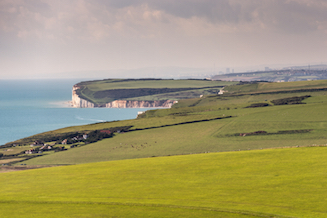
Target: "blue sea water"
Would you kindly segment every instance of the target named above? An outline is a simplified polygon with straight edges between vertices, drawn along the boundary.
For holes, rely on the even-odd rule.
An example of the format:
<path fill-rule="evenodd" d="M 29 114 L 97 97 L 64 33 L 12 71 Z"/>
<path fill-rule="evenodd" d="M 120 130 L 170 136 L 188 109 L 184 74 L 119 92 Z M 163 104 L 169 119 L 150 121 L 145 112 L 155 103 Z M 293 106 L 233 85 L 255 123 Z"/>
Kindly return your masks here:
<path fill-rule="evenodd" d="M 110 108 L 71 108 L 68 103 L 71 99 L 72 91 L 72 86 L 81 80 L 65 80 L 0 80 L 0 145 L 25 137 L 39 133 L 69 126 L 81 125 L 107 121 L 131 119 L 136 118 L 138 111 L 145 111 L 145 108 L 130 108 L 126 109 Z"/>

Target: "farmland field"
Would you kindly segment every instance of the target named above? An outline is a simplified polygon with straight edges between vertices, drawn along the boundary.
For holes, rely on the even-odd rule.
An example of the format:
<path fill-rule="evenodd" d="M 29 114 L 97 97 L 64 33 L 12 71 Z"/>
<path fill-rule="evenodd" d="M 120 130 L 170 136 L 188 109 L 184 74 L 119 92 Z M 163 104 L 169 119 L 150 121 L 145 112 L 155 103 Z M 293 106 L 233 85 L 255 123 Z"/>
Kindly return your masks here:
<path fill-rule="evenodd" d="M 22 145 L 27 145 L 35 141 L 44 138 L 45 142 L 53 143 L 48 141 L 49 136 L 78 132 L 82 133 L 90 131 L 122 127 L 131 127 L 127 132 L 115 132 L 113 137 L 89 144 L 78 143 L 76 148 L 70 149 L 67 145 L 68 151 L 47 153 L 43 156 L 30 159 L 20 163 L 31 165 L 76 164 L 102 161 L 149 157 L 188 154 L 211 152 L 250 150 L 277 147 L 310 146 L 314 144 L 327 144 L 327 118 L 326 114 L 327 100 L 324 88 L 327 84 L 326 81 L 312 81 L 307 82 L 248 84 L 230 86 L 225 88 L 235 91 L 226 92 L 222 95 L 209 95 L 201 98 L 181 100 L 171 109 L 150 110 L 133 120 L 100 123 L 83 126 L 70 127 L 40 134 L 16 141 L 15 143 Z M 281 99 L 291 99 L 297 96 L 310 96 L 295 104 L 279 105 L 272 103 Z M 25 146 L 10 147 L 11 154 L 21 152 Z M 239 136 L 245 133 L 251 133 L 263 130 L 264 134 L 246 135 L 245 137 Z M 263 107 L 250 107 L 254 104 L 265 104 L 270 105 Z M 25 157 L 24 155 L 19 155 L 14 158 Z M 255 91 L 254 87 L 264 92 Z M 318 88 L 322 90 L 316 92 Z"/>
<path fill-rule="evenodd" d="M 311 147 L 307 148 L 269 149 L 263 150 L 201 154 L 114 161 L 14 172 L 0 174 L 0 182 L 2 189 L 0 195 L 1 217 L 73 217 L 182 217 L 326 217 L 327 210 L 324 203 L 326 199 L 327 147 Z"/>
<path fill-rule="evenodd" d="M 225 87 L 226 92 L 222 95 L 206 95 L 201 98 L 181 100 L 170 109 L 150 110 L 133 120 L 98 123 L 82 126 L 69 127 L 36 135 L 15 141 L 15 145 L 7 144 L 1 151 L 3 155 L 0 162 L 13 165 L 2 169 L 0 176 L 1 191 L 0 195 L 1 217 L 67 217 L 252 217 L 327 217 L 327 211 L 325 205 L 327 190 L 326 186 L 327 160 L 327 97 L 327 81 L 313 81 L 289 83 L 255 83 L 236 85 Z M 100 130 L 113 131 L 113 136 L 90 143 L 81 141 L 71 144 L 75 146 L 57 144 L 58 138 Z M 21 154 L 35 140 L 43 141 L 57 147 L 56 151 L 48 151 L 41 154 Z M 20 167 L 31 167 L 58 166 L 14 172 L 7 172 Z M 68 150 L 58 150 L 59 146 Z"/>
<path fill-rule="evenodd" d="M 327 144 L 327 118 L 325 110 L 327 103 L 309 103 L 307 104 L 265 107 L 255 108 L 245 108 L 215 111 L 198 112 L 193 115 L 184 116 L 180 116 L 145 118 L 136 120 L 134 128 L 140 128 L 141 130 L 117 134 L 113 138 L 105 139 L 96 143 L 72 149 L 66 151 L 31 159 L 22 163 L 33 165 L 46 164 L 73 164 L 93 162 L 113 160 L 159 156 L 213 152 L 248 150 L 277 147 L 308 146 L 315 144 Z M 222 119 L 176 125 L 169 125 L 192 120 L 203 120 L 208 119 L 221 116 Z M 266 131 L 268 134 L 251 135 L 243 137 L 238 134 L 243 133 L 256 132 L 254 131 Z M 294 133 L 290 132 L 278 133 L 280 131 L 291 131 L 293 130 L 307 130 L 307 132 Z M 165 127 L 155 128 L 148 128 L 152 126 L 156 127 L 164 124 L 169 126 Z M 230 118 L 224 118 L 224 116 L 231 116 Z M 310 100 L 314 102 L 314 97 Z"/>
<path fill-rule="evenodd" d="M 109 79 L 105 80 L 82 82 L 76 85 L 79 87 L 77 94 L 82 98 L 98 105 L 102 105 L 117 100 L 144 100 L 148 101 L 159 100 L 174 100 L 198 97 L 205 94 L 215 93 L 217 94 L 222 87 L 227 85 L 236 84 L 236 82 L 201 80 L 186 80 L 140 79 Z"/>

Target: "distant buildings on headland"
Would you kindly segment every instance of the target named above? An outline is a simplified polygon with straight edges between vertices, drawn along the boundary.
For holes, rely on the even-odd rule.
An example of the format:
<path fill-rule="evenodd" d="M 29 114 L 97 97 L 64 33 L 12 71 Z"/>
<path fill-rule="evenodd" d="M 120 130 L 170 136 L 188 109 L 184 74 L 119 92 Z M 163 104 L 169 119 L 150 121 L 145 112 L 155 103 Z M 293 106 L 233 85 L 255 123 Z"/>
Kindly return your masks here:
<path fill-rule="evenodd" d="M 258 81 L 279 82 L 302 81 L 318 80 L 322 80 L 327 79 L 327 65 L 320 65 L 310 66 L 306 67 L 289 67 L 277 70 L 274 70 L 266 66 L 263 71 L 246 72 L 238 73 L 233 73 L 218 75 L 211 77 L 212 80 L 236 81 Z"/>

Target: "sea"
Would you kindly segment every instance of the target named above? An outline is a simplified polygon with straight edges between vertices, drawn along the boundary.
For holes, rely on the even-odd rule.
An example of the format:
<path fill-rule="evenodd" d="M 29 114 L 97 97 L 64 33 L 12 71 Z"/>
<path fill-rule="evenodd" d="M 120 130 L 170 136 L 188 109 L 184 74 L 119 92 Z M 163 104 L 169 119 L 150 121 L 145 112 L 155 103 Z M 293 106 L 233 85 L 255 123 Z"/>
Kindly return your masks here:
<path fill-rule="evenodd" d="M 70 103 L 72 96 L 72 89 L 73 85 L 81 81 L 77 79 L 51 80 L 0 80 L 0 146 L 12 141 L 40 133 L 61 128 L 72 126 L 119 120 L 136 119 L 138 111 L 145 111 L 150 108 L 128 108 L 124 109 L 114 108 L 71 108 Z"/>

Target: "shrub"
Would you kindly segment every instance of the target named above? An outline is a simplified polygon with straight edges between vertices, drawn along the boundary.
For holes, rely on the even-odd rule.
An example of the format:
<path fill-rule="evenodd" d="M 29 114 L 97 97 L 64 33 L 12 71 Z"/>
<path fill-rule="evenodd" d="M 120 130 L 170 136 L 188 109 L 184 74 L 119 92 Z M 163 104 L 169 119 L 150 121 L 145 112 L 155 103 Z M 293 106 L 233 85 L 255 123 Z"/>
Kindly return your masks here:
<path fill-rule="evenodd" d="M 105 138 L 109 138 L 113 136 L 113 133 L 107 134 L 109 133 L 103 132 L 99 131 L 101 130 L 96 130 L 94 131 L 93 131 L 88 134 L 88 138 L 85 141 L 89 143 L 91 143 L 96 142 Z"/>
<path fill-rule="evenodd" d="M 251 104 L 251 105 L 246 107 L 246 108 L 250 108 L 263 107 L 270 106 L 270 104 L 266 103 L 253 103 L 255 104 Z"/>
<path fill-rule="evenodd" d="M 302 102 L 304 99 L 311 97 L 310 95 L 305 95 L 307 96 L 294 97 L 279 99 L 278 99 L 271 101 L 274 105 L 279 105 L 296 104 L 306 104 Z"/>

